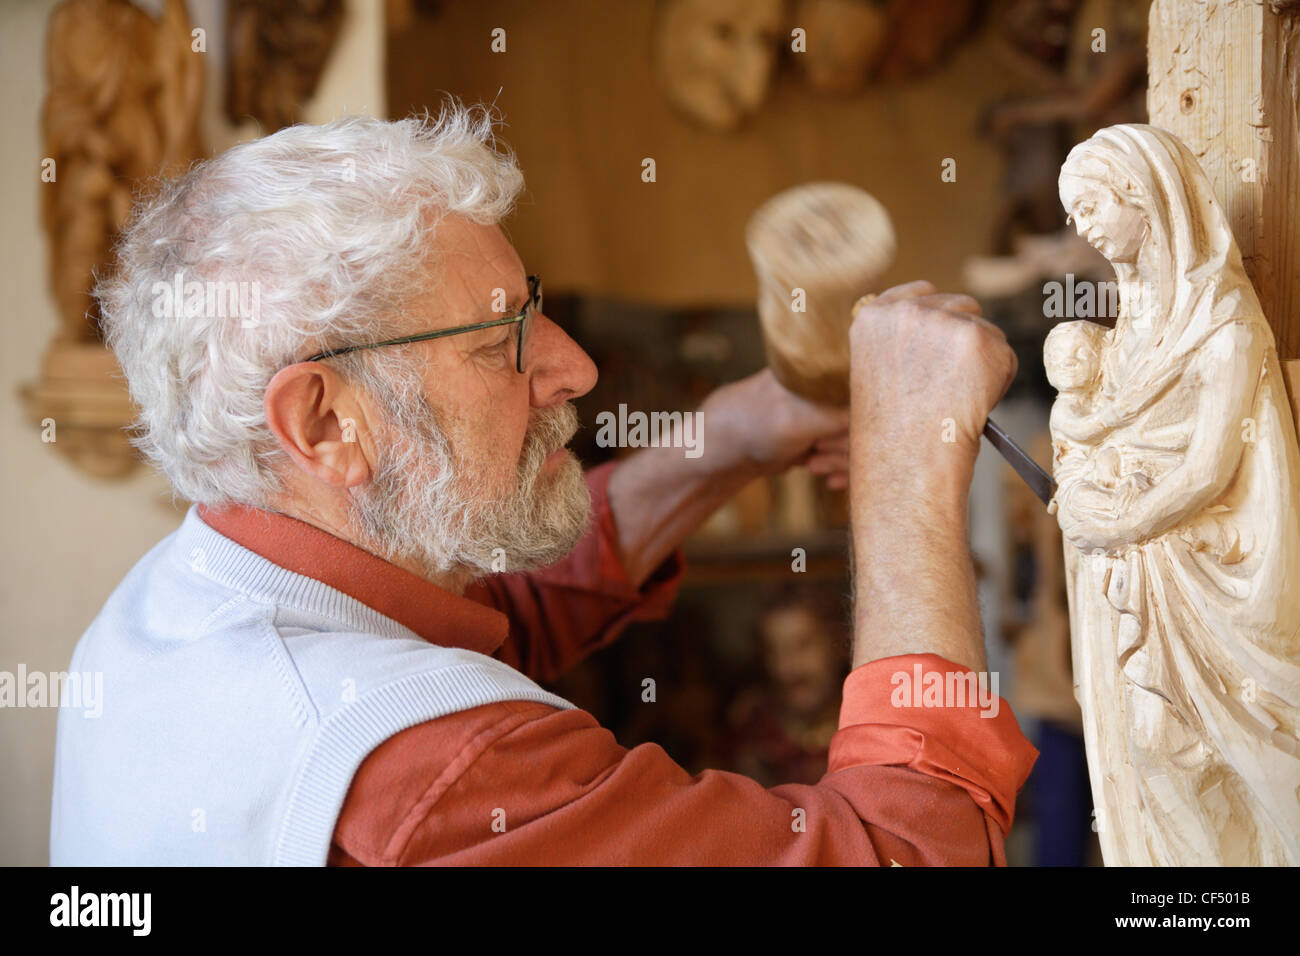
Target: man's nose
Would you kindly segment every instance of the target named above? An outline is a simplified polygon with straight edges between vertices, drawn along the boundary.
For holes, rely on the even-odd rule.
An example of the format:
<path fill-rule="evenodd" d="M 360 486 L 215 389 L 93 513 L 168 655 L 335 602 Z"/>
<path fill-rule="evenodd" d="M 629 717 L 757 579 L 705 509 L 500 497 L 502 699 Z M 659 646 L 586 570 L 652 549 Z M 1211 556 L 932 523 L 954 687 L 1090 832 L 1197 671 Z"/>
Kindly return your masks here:
<path fill-rule="evenodd" d="M 556 324 L 543 315 L 536 315 L 529 336 L 530 340 L 526 367 L 530 376 L 531 404 L 537 407 L 545 407 L 584 395 L 595 386 L 598 376 L 597 368 L 585 351 Z"/>

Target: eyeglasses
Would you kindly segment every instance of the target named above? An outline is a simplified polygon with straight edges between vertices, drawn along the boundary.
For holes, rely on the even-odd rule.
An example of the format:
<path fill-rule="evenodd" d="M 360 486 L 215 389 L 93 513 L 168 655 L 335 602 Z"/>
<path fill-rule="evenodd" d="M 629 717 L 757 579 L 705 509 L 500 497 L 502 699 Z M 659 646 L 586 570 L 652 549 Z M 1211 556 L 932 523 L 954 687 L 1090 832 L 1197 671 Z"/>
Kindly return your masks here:
<path fill-rule="evenodd" d="M 540 276 L 531 275 L 527 277 L 528 287 L 528 299 L 518 314 L 508 317 L 387 340 L 370 344 L 349 346 L 323 351 L 303 360 L 312 362 L 361 350 L 425 341 L 514 323 L 517 327 L 516 369 L 521 374 L 524 370 L 523 358 L 525 343 L 532 324 L 533 315 L 542 311 L 543 296 Z"/>

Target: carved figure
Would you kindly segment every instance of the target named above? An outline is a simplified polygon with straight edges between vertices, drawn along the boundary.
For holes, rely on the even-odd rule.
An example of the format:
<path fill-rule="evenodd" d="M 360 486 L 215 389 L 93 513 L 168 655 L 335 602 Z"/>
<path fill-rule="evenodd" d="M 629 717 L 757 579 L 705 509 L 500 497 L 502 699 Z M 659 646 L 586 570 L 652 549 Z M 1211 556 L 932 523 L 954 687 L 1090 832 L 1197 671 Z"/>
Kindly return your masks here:
<path fill-rule="evenodd" d="M 736 128 L 744 118 L 756 112 L 765 99 L 778 54 L 783 12 L 782 0 L 664 0 L 658 8 L 654 36 L 654 66 L 660 82 L 672 105 L 698 123 L 719 131 Z"/>
<path fill-rule="evenodd" d="M 228 65 L 226 114 L 232 122 L 241 123 L 248 115 L 259 121 L 266 135 L 299 121 L 302 108 L 315 92 L 327 61 L 341 33 L 344 15 L 343 0 L 230 0 L 227 9 L 230 52 Z"/>
<path fill-rule="evenodd" d="M 793 58 L 796 66 L 802 70 L 810 87 L 820 93 L 846 95 L 860 91 L 886 51 L 890 18 L 885 6 L 872 0 L 799 0 L 794 9 L 792 22 L 807 32 L 807 49 Z"/>
<path fill-rule="evenodd" d="M 879 66 L 878 75 L 886 81 L 917 77 L 939 66 L 956 47 L 973 33 L 973 26 L 982 6 L 977 0 L 887 0 L 890 23 L 885 53 Z"/>
<path fill-rule="evenodd" d="M 1242 266 L 1240 253 L 1203 170 L 1181 140 L 1148 125 L 1123 125 L 1106 128 L 1071 151 L 1060 176 L 1060 196 L 1081 234 L 1116 267 L 1121 309 L 1113 331 L 1077 321 L 1053 329 L 1043 356 L 1053 383 L 1062 390 L 1051 419 L 1058 492 L 1054 503 L 1065 540 L 1076 692 L 1083 710 L 1090 773 L 1103 856 L 1109 865 L 1294 865 L 1300 862 L 1300 596 L 1294 584 L 1300 561 L 1299 452 L 1272 333 Z"/>
<path fill-rule="evenodd" d="M 50 242 L 49 280 L 59 319 L 59 332 L 44 354 L 39 381 L 20 389 L 29 419 L 43 428 L 57 421 L 57 450 L 95 476 L 116 477 L 130 472 L 136 460 L 125 429 L 135 415 L 114 356 L 99 342 L 98 307 L 90 293 L 95 274 L 112 269 L 112 246 L 129 215 L 134 195 L 147 194 L 158 177 L 174 176 L 202 153 L 197 126 L 203 79 L 202 54 L 195 52 L 183 0 L 166 0 L 157 20 L 125 0 L 66 0 L 50 14 L 46 58 L 48 88 L 41 115 L 46 157 L 53 161 L 43 191 L 43 221 Z"/>
<path fill-rule="evenodd" d="M 51 242 L 50 281 L 61 322 L 60 339 L 66 342 L 96 342 L 98 309 L 90 294 L 92 271 L 109 265 L 113 241 L 129 215 L 133 192 L 149 177 L 179 173 L 200 151 L 197 126 L 202 79 L 202 57 L 190 52 L 190 29 L 182 0 L 168 0 L 158 21 L 125 0 L 68 0 L 50 14 L 46 59 L 48 86 L 42 114 L 45 155 L 54 161 L 54 178 L 43 187 L 43 221 Z"/>

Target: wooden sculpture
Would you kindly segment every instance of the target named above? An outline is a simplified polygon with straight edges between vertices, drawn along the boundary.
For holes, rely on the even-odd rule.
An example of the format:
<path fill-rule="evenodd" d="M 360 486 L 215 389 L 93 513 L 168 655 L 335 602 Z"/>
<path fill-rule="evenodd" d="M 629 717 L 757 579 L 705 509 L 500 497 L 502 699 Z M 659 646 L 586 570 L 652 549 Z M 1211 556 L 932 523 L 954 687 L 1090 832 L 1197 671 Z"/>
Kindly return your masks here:
<path fill-rule="evenodd" d="M 915 78 L 940 66 L 958 45 L 973 35 L 974 21 L 978 18 L 982 5 L 978 0 L 888 0 L 890 27 L 884 55 L 878 69 L 878 76 L 885 80 Z"/>
<path fill-rule="evenodd" d="M 54 179 L 43 186 L 43 219 L 51 242 L 50 283 L 59 311 L 62 339 L 70 342 L 97 341 L 97 307 L 90 294 L 92 271 L 108 264 L 114 239 L 130 213 L 134 186 L 144 178 L 181 171 L 197 154 L 196 117 L 201 89 L 201 57 L 190 54 L 189 28 L 181 0 L 170 0 L 159 22 L 125 0 L 67 0 L 50 15 L 46 64 L 48 87 L 42 113 L 45 155 L 53 161 Z"/>
<path fill-rule="evenodd" d="M 41 380 L 23 391 L 29 417 L 47 431 L 53 422 L 55 446 L 92 474 L 109 476 L 127 473 L 135 461 L 123 430 L 134 414 L 113 355 L 100 343 L 97 306 L 90 294 L 95 274 L 111 268 L 113 243 L 129 215 L 134 195 L 147 191 L 153 177 L 181 172 L 200 152 L 197 125 L 202 84 L 202 55 L 191 50 L 191 34 L 183 0 L 167 0 L 157 21 L 125 0 L 67 0 L 50 15 L 46 61 L 48 85 L 42 116 L 47 173 L 43 186 L 43 221 L 50 242 L 49 280 L 59 319 L 59 332 L 44 356 Z"/>
<path fill-rule="evenodd" d="M 261 124 L 264 135 L 301 121 L 301 110 L 315 92 L 326 63 L 340 36 L 344 17 L 344 0 L 228 0 L 227 25 L 230 44 L 227 77 L 226 114 L 236 124 L 251 116 Z"/>
<path fill-rule="evenodd" d="M 808 38 L 807 49 L 793 57 L 795 66 L 801 70 L 809 86 L 820 94 L 845 95 L 857 93 L 864 87 L 888 48 L 890 16 L 886 6 L 871 0 L 798 0 L 793 9 L 792 23 L 805 30 Z"/>
<path fill-rule="evenodd" d="M 1300 860 L 1300 594 L 1295 585 L 1300 559 L 1300 455 L 1272 335 L 1222 210 L 1196 158 L 1178 138 L 1148 125 L 1120 125 L 1104 129 L 1071 151 L 1060 176 L 1060 194 L 1080 233 L 1116 267 L 1121 309 L 1113 331 L 1085 322 L 1064 323 L 1049 334 L 1043 359 L 1059 394 L 1051 419 L 1058 490 L 1054 506 L 1065 538 L 1076 692 L 1084 714 L 1085 736 L 1101 846 L 1107 865 L 1296 865 Z"/>
<path fill-rule="evenodd" d="M 883 206 L 865 191 L 843 183 L 811 183 L 788 189 L 764 203 L 752 216 L 746 229 L 746 242 L 759 283 L 758 312 L 770 367 L 783 386 L 811 400 L 832 404 L 848 403 L 849 375 L 848 333 L 855 301 L 876 288 L 879 278 L 895 259 L 896 241 L 892 223 Z"/>
<path fill-rule="evenodd" d="M 653 66 L 659 82 L 671 104 L 685 116 L 704 127 L 728 131 L 739 126 L 745 118 L 756 112 L 765 100 L 779 53 L 784 10 L 782 0 L 661 0 L 656 10 L 653 40 Z"/>

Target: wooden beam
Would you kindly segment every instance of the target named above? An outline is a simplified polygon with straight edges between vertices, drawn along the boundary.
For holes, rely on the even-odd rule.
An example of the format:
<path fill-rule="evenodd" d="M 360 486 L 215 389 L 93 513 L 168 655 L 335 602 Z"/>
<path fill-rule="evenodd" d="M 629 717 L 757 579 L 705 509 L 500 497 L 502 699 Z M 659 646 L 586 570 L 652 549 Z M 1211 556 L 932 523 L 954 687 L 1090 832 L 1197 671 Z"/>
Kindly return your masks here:
<path fill-rule="evenodd" d="M 1300 356 L 1300 139 L 1300 0 L 1155 0 L 1150 12 L 1148 109 L 1151 124 L 1168 130 L 1183 139 L 1200 160 L 1224 208 L 1265 313 L 1273 328 L 1282 361 Z"/>

